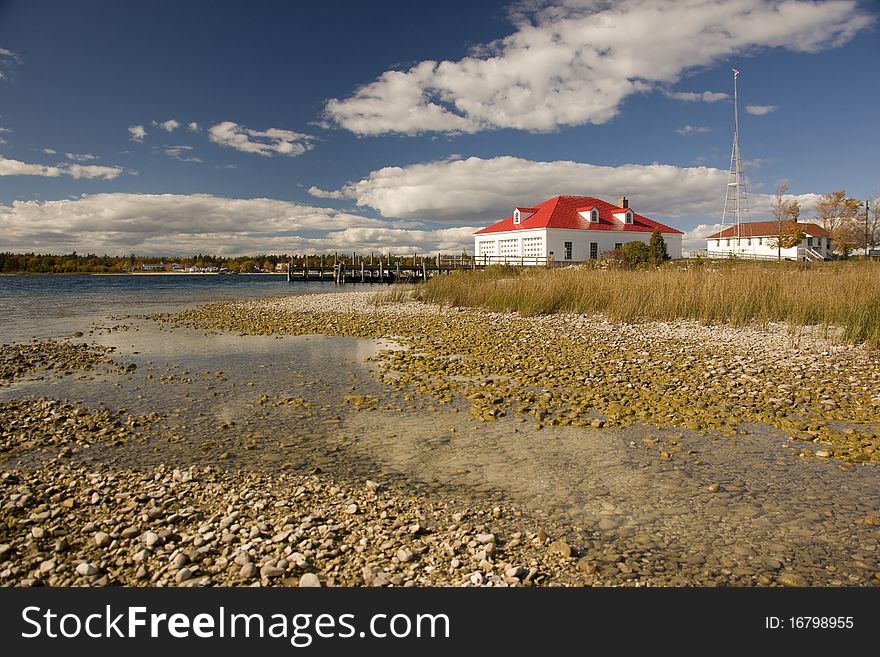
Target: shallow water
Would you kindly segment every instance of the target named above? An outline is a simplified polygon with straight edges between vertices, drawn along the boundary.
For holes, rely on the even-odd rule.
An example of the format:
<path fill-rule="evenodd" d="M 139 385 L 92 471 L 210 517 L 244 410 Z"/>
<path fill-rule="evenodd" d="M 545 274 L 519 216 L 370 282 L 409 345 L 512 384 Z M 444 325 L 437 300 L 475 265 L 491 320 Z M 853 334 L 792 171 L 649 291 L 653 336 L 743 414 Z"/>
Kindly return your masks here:
<path fill-rule="evenodd" d="M 285 274 L 245 275 L 183 274 L 124 275 L 0 276 L 0 342 L 19 342 L 25 340 L 63 337 L 75 331 L 83 331 L 86 324 L 115 314 L 126 313 L 130 314 L 163 312 L 180 306 L 246 298 L 333 292 L 338 289 L 330 283 L 288 283 Z"/>
<path fill-rule="evenodd" d="M 749 583 L 777 560 L 815 584 L 865 584 L 877 566 L 877 530 L 864 519 L 880 510 L 877 468 L 870 466 L 842 467 L 839 461 L 801 458 L 796 450 L 783 448 L 784 436 L 765 427 L 751 426 L 746 436 L 714 438 L 685 431 L 637 427 L 618 429 L 547 427 L 541 430 L 517 415 L 489 423 L 473 421 L 465 404 L 442 405 L 425 398 L 406 399 L 403 393 L 378 383 L 366 359 L 389 345 L 373 340 L 319 336 L 245 336 L 163 328 L 149 320 L 101 320 L 92 334 L 76 340 L 115 346 L 114 360 L 138 366 L 133 373 L 98 372 L 20 382 L 0 388 L 0 400 L 41 395 L 78 401 L 136 415 L 156 411 L 164 418 L 144 433 L 144 440 L 115 447 L 97 445 L 74 452 L 73 462 L 148 467 L 162 462 L 177 466 L 213 464 L 232 469 L 311 471 L 317 468 L 343 480 L 386 480 L 420 495 L 452 494 L 524 507 L 537 522 L 564 529 L 572 543 L 610 560 L 620 551 L 636 551 L 649 571 L 666 583 Z M 350 404 L 346 395 L 377 396 L 376 410 Z M 54 449 L 17 458 L 23 466 L 54 455 Z M 721 492 L 708 493 L 709 484 L 720 484 Z"/>

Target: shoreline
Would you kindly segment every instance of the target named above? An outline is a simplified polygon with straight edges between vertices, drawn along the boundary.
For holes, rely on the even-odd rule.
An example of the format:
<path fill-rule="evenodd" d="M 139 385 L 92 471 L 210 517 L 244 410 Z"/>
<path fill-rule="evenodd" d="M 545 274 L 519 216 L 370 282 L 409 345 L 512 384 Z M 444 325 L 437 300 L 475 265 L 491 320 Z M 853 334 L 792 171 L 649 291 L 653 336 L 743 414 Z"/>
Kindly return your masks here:
<path fill-rule="evenodd" d="M 58 276 L 141 276 L 172 275 L 176 276 L 183 275 L 216 276 L 220 275 L 249 276 L 286 276 L 286 272 L 240 272 L 236 274 L 221 274 L 218 272 L 184 272 L 164 271 L 160 272 L 140 271 L 131 271 L 129 272 L 44 272 L 32 272 L 0 273 L 0 277 L 39 276 L 55 277 Z"/>
<path fill-rule="evenodd" d="M 427 305 L 411 301 L 386 302 L 373 290 L 229 301 L 156 317 L 123 319 L 120 351 L 109 353 L 116 366 L 78 354 L 83 373 L 54 374 L 59 387 L 76 375 L 120 385 L 147 410 L 154 390 L 180 400 L 205 388 L 204 411 L 211 394 L 254 400 L 258 393 L 244 372 L 278 361 L 283 344 L 294 353 L 371 339 L 386 342 L 378 351 L 352 352 L 367 369 L 359 376 L 330 356 L 301 378 L 278 372 L 287 389 L 231 413 L 216 434 L 200 440 L 195 426 L 173 431 L 166 418 L 139 420 L 110 441 L 97 435 L 81 445 L 63 437 L 4 461 L 0 491 L 14 525 L 0 539 L 0 580 L 5 584 L 298 585 L 316 576 L 323 585 L 460 586 L 709 586 L 879 585 L 876 541 L 880 536 L 877 460 L 880 366 L 875 354 L 777 324 L 762 330 L 704 326 L 691 322 L 623 324 L 577 315 L 532 317 Z M 121 347 L 143 340 L 145 331 L 158 335 L 158 345 L 186 339 L 243 354 L 247 344 L 260 345 L 263 361 L 246 357 L 240 374 L 194 373 L 149 363 Z M 202 510 L 190 519 L 164 491 L 147 492 L 144 521 L 103 491 L 150 486 L 159 481 Z M 228 517 L 250 489 L 281 503 L 264 527 L 241 506 L 241 516 Z M 248 435 L 285 419 L 307 436 L 252 442 Z M 105 424 L 92 408 L 70 409 L 47 403 L 46 418 L 60 412 L 73 423 Z M 30 509 L 46 501 L 53 484 L 69 491 L 45 520 Z M 298 465 L 291 469 L 273 454 L 277 442 Z M 85 515 L 94 503 L 107 521 L 90 525 Z M 46 440 L 33 411 L 31 442 Z M 830 384 L 824 370 L 848 386 Z M 804 544 L 805 532 L 824 540 Z M 61 553 L 52 546 L 63 539 L 69 544 Z M 136 370 L 124 370 L 128 358 L 138 362 Z M 21 505 L 21 486 L 32 492 Z"/>

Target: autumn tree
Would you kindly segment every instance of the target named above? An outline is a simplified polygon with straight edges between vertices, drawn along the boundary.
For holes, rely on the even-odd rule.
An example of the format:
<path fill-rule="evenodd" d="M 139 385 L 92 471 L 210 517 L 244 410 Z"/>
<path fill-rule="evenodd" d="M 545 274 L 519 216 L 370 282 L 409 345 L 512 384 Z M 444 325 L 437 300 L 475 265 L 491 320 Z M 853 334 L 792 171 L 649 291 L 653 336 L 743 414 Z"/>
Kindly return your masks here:
<path fill-rule="evenodd" d="M 816 205 L 816 220 L 831 234 L 834 247 L 846 255 L 864 239 L 859 240 L 859 228 L 857 218 L 860 213 L 861 203 L 858 199 L 848 198 L 844 189 L 834 192 L 822 195 Z"/>
<path fill-rule="evenodd" d="M 771 207 L 771 212 L 776 223 L 776 231 L 768 240 L 769 246 L 777 246 L 777 258 L 781 261 L 781 249 L 790 248 L 797 246 L 803 240 L 804 236 L 797 223 L 800 212 L 800 206 L 797 200 L 786 200 L 785 195 L 788 189 L 787 182 L 782 181 L 777 187 L 774 201 Z"/>
<path fill-rule="evenodd" d="M 870 248 L 877 248 L 880 244 L 880 194 L 875 194 L 872 200 L 868 201 L 870 210 L 867 219 L 867 232 L 866 230 L 868 244 Z"/>

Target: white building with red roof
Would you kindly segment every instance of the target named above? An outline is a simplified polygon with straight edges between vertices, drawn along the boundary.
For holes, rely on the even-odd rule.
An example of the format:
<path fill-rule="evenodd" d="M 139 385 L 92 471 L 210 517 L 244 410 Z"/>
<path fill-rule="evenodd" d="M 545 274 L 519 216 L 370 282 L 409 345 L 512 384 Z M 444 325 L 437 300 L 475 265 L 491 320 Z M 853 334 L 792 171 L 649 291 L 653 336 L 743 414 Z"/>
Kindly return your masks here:
<path fill-rule="evenodd" d="M 708 256 L 717 258 L 736 257 L 751 259 L 774 259 L 779 258 L 797 260 L 823 260 L 832 258 L 831 232 L 814 223 L 797 223 L 798 228 L 805 235 L 798 246 L 780 249 L 775 245 L 774 236 L 780 233 L 778 221 L 743 222 L 737 226 L 730 226 L 707 237 L 707 246 Z"/>
<path fill-rule="evenodd" d="M 556 196 L 534 207 L 516 207 L 510 216 L 475 233 L 475 257 L 480 261 L 532 264 L 580 262 L 598 258 L 602 253 L 621 248 L 626 242 L 637 241 L 648 243 L 653 232 L 658 229 L 664 238 L 669 256 L 674 259 L 681 258 L 682 232 L 641 215 L 632 210 L 625 196 L 615 205 L 593 197 L 577 196 Z"/>

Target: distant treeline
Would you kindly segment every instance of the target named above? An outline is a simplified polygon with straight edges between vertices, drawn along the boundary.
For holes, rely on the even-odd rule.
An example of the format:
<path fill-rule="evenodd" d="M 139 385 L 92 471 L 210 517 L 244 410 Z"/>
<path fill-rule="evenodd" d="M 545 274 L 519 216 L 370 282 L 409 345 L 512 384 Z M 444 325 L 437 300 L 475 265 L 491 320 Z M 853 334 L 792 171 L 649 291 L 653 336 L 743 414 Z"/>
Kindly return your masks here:
<path fill-rule="evenodd" d="M 242 256 L 234 258 L 200 254 L 184 258 L 143 257 L 132 254 L 128 256 L 100 256 L 93 254 L 80 255 L 75 252 L 68 255 L 58 255 L 27 253 L 19 254 L 6 252 L 0 254 L 0 273 L 8 274 L 21 273 L 46 274 L 77 273 L 119 273 L 145 270 L 145 266 L 153 270 L 184 270 L 192 267 L 205 268 L 209 267 L 226 268 L 232 271 L 250 272 L 259 271 L 274 271 L 277 263 L 286 263 L 291 257 L 287 255 L 272 255 Z"/>
<path fill-rule="evenodd" d="M 94 254 L 81 255 L 74 252 L 68 255 L 56 255 L 28 253 L 20 254 L 6 252 L 0 254 L 0 274 L 64 274 L 87 273 L 119 273 L 145 271 L 184 271 L 194 268 L 212 271 L 220 269 L 243 273 L 285 271 L 286 263 L 291 260 L 299 264 L 307 262 L 310 267 L 325 263 L 330 267 L 336 258 L 348 264 L 372 261 L 381 257 L 390 265 L 398 262 L 415 264 L 423 262 L 431 263 L 436 256 L 431 254 L 396 255 L 373 253 L 339 253 L 323 255 L 283 254 L 228 257 L 201 254 L 179 258 L 138 256 L 134 254 L 127 256 L 98 256 Z M 456 257 L 467 260 L 472 257 L 464 252 Z"/>

